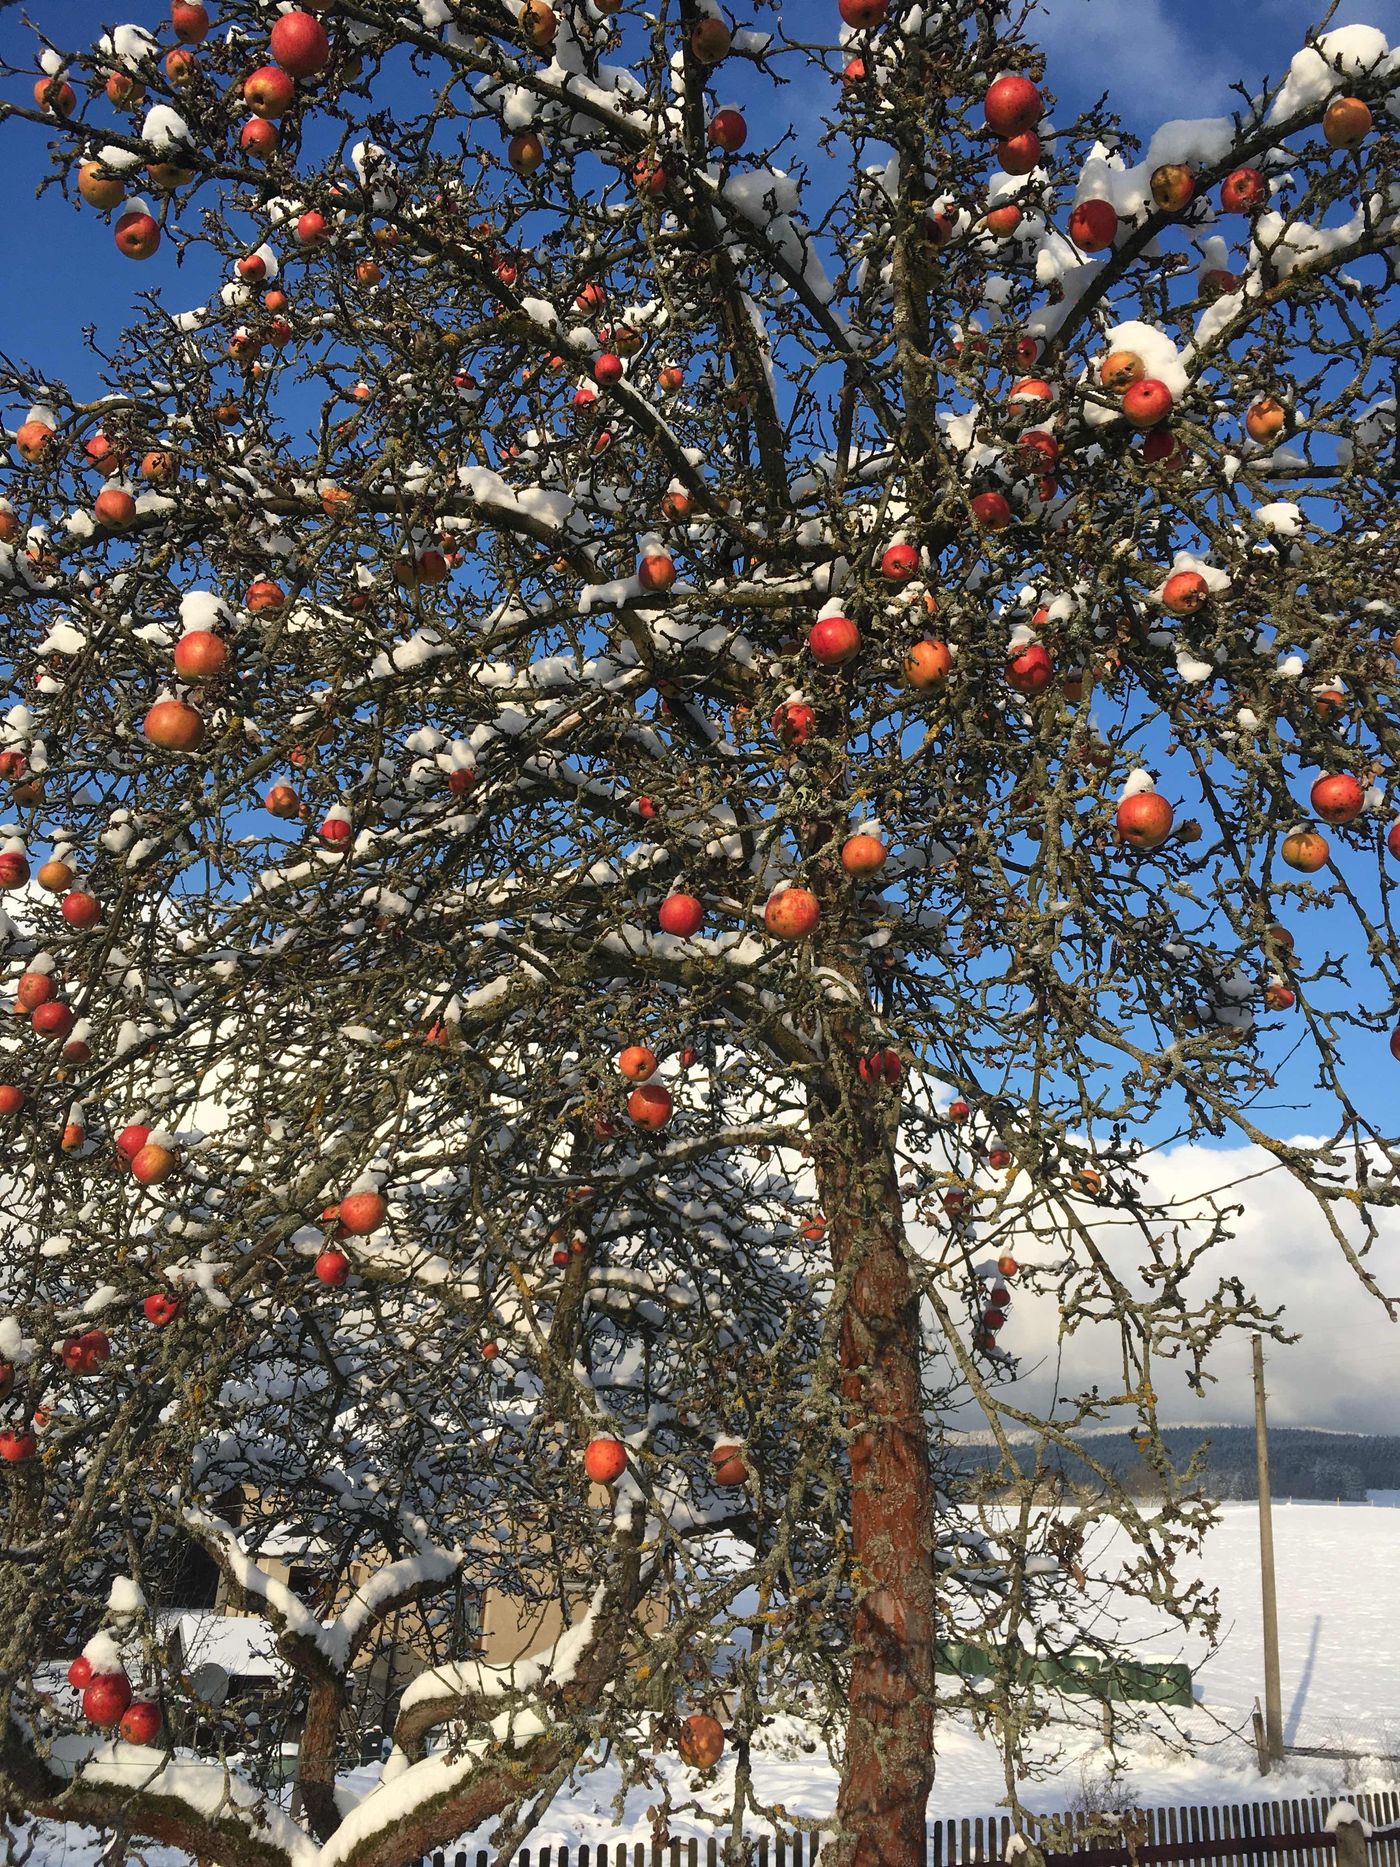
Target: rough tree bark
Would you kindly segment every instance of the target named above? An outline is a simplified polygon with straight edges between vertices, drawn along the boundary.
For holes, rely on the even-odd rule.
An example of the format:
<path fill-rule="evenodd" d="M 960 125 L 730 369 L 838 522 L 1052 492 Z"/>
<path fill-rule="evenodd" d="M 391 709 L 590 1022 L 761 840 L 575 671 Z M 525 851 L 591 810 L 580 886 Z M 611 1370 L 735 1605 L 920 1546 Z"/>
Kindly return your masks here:
<path fill-rule="evenodd" d="M 922 1409 L 919 1304 L 908 1270 L 890 1126 L 878 1099 L 857 1100 L 860 1087 L 852 1070 L 841 1101 L 813 1110 L 813 1162 L 828 1226 L 833 1269 L 843 1293 L 839 1354 L 850 1441 L 853 1620 L 845 1759 L 838 1805 L 838 1837 L 828 1853 L 835 1867 L 923 1867 L 926 1855 L 926 1810 L 934 1779 L 934 1678 L 933 1497 L 927 1429 Z"/>

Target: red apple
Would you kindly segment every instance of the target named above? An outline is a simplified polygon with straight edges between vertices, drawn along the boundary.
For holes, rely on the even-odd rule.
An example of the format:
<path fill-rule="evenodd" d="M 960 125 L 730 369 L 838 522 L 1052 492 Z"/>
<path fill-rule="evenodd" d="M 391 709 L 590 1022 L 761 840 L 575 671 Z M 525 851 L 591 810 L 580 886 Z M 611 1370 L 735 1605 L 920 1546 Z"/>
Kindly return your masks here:
<path fill-rule="evenodd" d="M 11 1116 L 22 1112 L 27 1100 L 27 1093 L 23 1087 L 11 1084 L 0 1084 L 0 1116 Z"/>
<path fill-rule="evenodd" d="M 846 616 L 834 615 L 821 618 L 810 629 L 808 639 L 809 649 L 814 659 L 822 666 L 833 667 L 842 665 L 860 653 L 861 637 L 857 625 Z"/>
<path fill-rule="evenodd" d="M 60 1351 L 60 1357 L 68 1371 L 80 1376 L 89 1376 L 97 1373 L 110 1357 L 111 1346 L 109 1337 L 101 1329 L 92 1329 L 65 1340 Z"/>
<path fill-rule="evenodd" d="M 1172 830 L 1174 811 L 1167 799 L 1154 791 L 1143 791 L 1125 798 L 1119 805 L 1115 819 L 1115 829 L 1122 840 L 1138 850 L 1152 850 L 1164 843 Z"/>
<path fill-rule="evenodd" d="M 729 28 L 722 18 L 706 14 L 695 22 L 690 31 L 690 45 L 693 53 L 703 64 L 712 65 L 722 62 L 731 48 L 732 36 Z"/>
<path fill-rule="evenodd" d="M 998 138 L 1012 137 L 1033 128 L 1043 114 L 1043 98 L 1037 86 L 1024 76 L 1008 73 L 996 78 L 988 88 L 983 102 L 987 128 Z"/>
<path fill-rule="evenodd" d="M 83 1693 L 82 1702 L 83 1713 L 91 1723 L 104 1728 L 117 1726 L 132 1702 L 132 1688 L 125 1672 L 113 1673 L 95 1673 Z"/>
<path fill-rule="evenodd" d="M 159 246 L 161 235 L 159 225 L 151 215 L 138 211 L 132 211 L 119 217 L 114 228 L 114 237 L 120 251 L 129 258 L 143 260 L 152 256 Z"/>
<path fill-rule="evenodd" d="M 316 75 L 324 69 L 330 58 L 329 40 L 324 27 L 311 13 L 301 10 L 293 10 L 280 15 L 272 27 L 269 46 L 273 59 L 294 78 L 304 78 Z"/>
<path fill-rule="evenodd" d="M 102 490 L 94 501 L 93 514 L 100 524 L 114 531 L 124 531 L 135 521 L 137 514 L 135 501 L 131 494 L 122 489 L 109 487 Z"/>
<path fill-rule="evenodd" d="M 254 614 L 279 613 L 286 603 L 286 594 L 280 585 L 270 579 L 260 579 L 251 584 L 246 592 L 245 603 L 250 612 Z"/>
<path fill-rule="evenodd" d="M 1267 186 L 1261 172 L 1253 167 L 1243 166 L 1232 171 L 1222 182 L 1220 195 L 1222 208 L 1227 212 L 1251 212 L 1263 206 L 1267 199 Z"/>
<path fill-rule="evenodd" d="M 557 18 L 551 7 L 542 0 L 526 0 L 519 13 L 520 24 L 527 43 L 537 51 L 545 51 L 552 46 L 557 35 Z"/>
<path fill-rule="evenodd" d="M 1027 131 L 1018 135 L 1001 140 L 996 144 L 996 155 L 999 163 L 1004 172 L 1011 175 L 1027 174 L 1037 167 L 1042 157 L 1042 145 L 1039 136 L 1034 131 Z"/>
<path fill-rule="evenodd" d="M 888 546 L 881 557 L 881 573 L 890 583 L 901 584 L 907 582 L 916 575 L 919 569 L 919 552 L 917 547 L 907 542 L 900 542 Z"/>
<path fill-rule="evenodd" d="M 227 643 L 215 633 L 205 630 L 190 630 L 175 645 L 173 658 L 176 671 L 186 680 L 208 680 L 223 673 L 228 664 L 229 654 Z"/>
<path fill-rule="evenodd" d="M 1195 192 L 1195 177 L 1190 167 L 1182 163 L 1168 163 L 1155 168 L 1150 178 L 1150 189 L 1155 205 L 1166 212 L 1179 212 L 1189 204 Z"/>
<path fill-rule="evenodd" d="M 79 168 L 78 187 L 81 198 L 90 205 L 105 211 L 117 206 L 126 194 L 126 184 L 119 176 L 107 174 L 97 162 L 85 162 Z"/>
<path fill-rule="evenodd" d="M 37 1035 L 47 1038 L 65 1039 L 69 1036 L 76 1021 L 75 1015 L 69 1006 L 61 1000 L 53 999 L 39 1005 L 31 1015 L 31 1026 Z"/>
<path fill-rule="evenodd" d="M 319 1253 L 314 1262 L 313 1272 L 318 1281 L 329 1287 L 339 1287 L 345 1284 L 350 1273 L 350 1261 L 344 1253 L 338 1250 L 327 1248 Z"/>
<path fill-rule="evenodd" d="M 125 463 L 125 455 L 117 449 L 100 429 L 90 437 L 84 445 L 84 453 L 89 464 L 104 476 L 109 478 L 121 471 Z"/>
<path fill-rule="evenodd" d="M 643 156 L 635 164 L 632 175 L 633 184 L 639 193 L 658 200 L 666 191 L 669 181 L 664 165 L 653 157 Z"/>
<path fill-rule="evenodd" d="M 591 1482 L 608 1485 L 621 1476 L 627 1465 L 627 1454 L 625 1446 L 615 1438 L 600 1436 L 591 1440 L 586 1447 L 583 1456 L 584 1469 Z"/>
<path fill-rule="evenodd" d="M 874 1086 L 893 1086 L 898 1083 L 902 1072 L 902 1063 L 897 1051 L 886 1046 L 860 1057 L 857 1062 L 857 1073 L 863 1083 Z"/>
<path fill-rule="evenodd" d="M 678 891 L 667 896 L 659 906 L 657 919 L 662 931 L 681 938 L 689 938 L 698 933 L 705 917 L 702 901 L 692 894 Z"/>
<path fill-rule="evenodd" d="M 1127 386 L 1122 398 L 1122 408 L 1125 417 L 1134 428 L 1143 429 L 1155 427 L 1171 414 L 1174 404 L 1172 392 L 1165 383 L 1153 377 L 1143 377 Z"/>
<path fill-rule="evenodd" d="M 813 708 L 801 702 L 790 701 L 779 704 L 770 718 L 770 728 L 785 749 L 794 749 L 801 746 L 817 728 L 817 717 Z"/>
<path fill-rule="evenodd" d="M 56 982 L 50 973 L 37 971 L 27 971 L 20 976 L 16 986 L 16 1004 L 19 1012 L 28 1013 L 55 998 L 57 990 Z"/>
<path fill-rule="evenodd" d="M 175 1150 L 164 1145 L 147 1141 L 130 1161 L 130 1171 L 133 1178 L 143 1185 L 161 1185 L 176 1173 L 180 1164 L 179 1155 Z"/>
<path fill-rule="evenodd" d="M 629 1095 L 626 1106 L 628 1116 L 636 1126 L 658 1131 L 667 1124 L 672 1114 L 673 1100 L 669 1091 L 662 1085 L 650 1082 L 642 1084 Z"/>
<path fill-rule="evenodd" d="M 1186 453 L 1175 434 L 1167 426 L 1160 426 L 1149 431 L 1144 435 L 1141 453 L 1144 464 L 1157 465 L 1169 471 L 1181 471 L 1187 463 Z"/>
<path fill-rule="evenodd" d="M 1277 396 L 1267 395 L 1256 400 L 1246 412 L 1244 425 L 1249 436 L 1261 445 L 1270 445 L 1286 432 L 1289 422 L 1289 409 L 1286 403 Z"/>
<path fill-rule="evenodd" d="M 100 922 L 102 915 L 101 905 L 95 897 L 83 890 L 72 890 L 64 896 L 60 905 L 60 911 L 65 921 L 76 928 L 83 929 L 91 928 Z"/>
<path fill-rule="evenodd" d="M 1353 776 L 1344 773 L 1320 776 L 1311 787 L 1310 800 L 1313 811 L 1328 824 L 1342 825 L 1352 821 L 1362 813 L 1365 794 L 1363 788 Z"/>
<path fill-rule="evenodd" d="M 2 852 L 0 856 L 0 889 L 10 889 L 21 886 L 30 879 L 30 866 L 25 856 L 19 852 Z"/>
<path fill-rule="evenodd" d="M 658 1059 L 653 1051 L 643 1045 L 632 1045 L 624 1048 L 619 1054 L 618 1065 L 621 1074 L 629 1080 L 636 1082 L 646 1081 L 654 1074 L 658 1066 Z"/>
<path fill-rule="evenodd" d="M 124 1127 L 118 1134 L 114 1143 L 115 1151 L 123 1165 L 129 1169 L 136 1156 L 147 1144 L 151 1130 L 149 1124 L 133 1123 Z"/>
<path fill-rule="evenodd" d="M 1329 104 L 1323 116 L 1322 126 L 1325 139 L 1331 148 L 1353 148 L 1363 140 L 1372 127 L 1373 119 L 1371 110 L 1363 100 L 1355 97 L 1338 97 Z"/>
<path fill-rule="evenodd" d="M 838 0 L 838 9 L 842 21 L 852 29 L 867 31 L 876 29 L 885 23 L 888 11 L 887 0 Z"/>
<path fill-rule="evenodd" d="M 37 107 L 60 119 L 69 117 L 76 107 L 77 99 L 72 85 L 60 77 L 46 75 L 35 80 L 32 94 Z"/>
<path fill-rule="evenodd" d="M 37 1441 L 33 1432 L 26 1428 L 7 1428 L 0 1431 L 0 1461 L 8 1463 L 22 1463 L 32 1459 L 37 1450 Z"/>
<path fill-rule="evenodd" d="M 659 552 L 648 552 L 639 562 L 637 576 L 642 589 L 649 592 L 665 592 L 671 589 L 676 579 L 676 570 L 673 560 L 666 554 Z"/>
<path fill-rule="evenodd" d="M 1015 691 L 1028 696 L 1038 695 L 1049 687 L 1054 677 L 1054 663 L 1043 643 L 1031 642 L 1014 651 L 1008 660 L 1006 668 L 1006 681 Z"/>
<path fill-rule="evenodd" d="M 149 1745 L 159 1732 L 162 1721 L 159 1707 L 152 1701 L 136 1701 L 131 1704 L 121 1718 L 119 1726 L 119 1735 L 124 1741 L 136 1745 Z"/>
<path fill-rule="evenodd" d="M 910 686 L 918 690 L 923 690 L 940 687 L 946 682 L 951 666 L 951 654 L 945 642 L 926 639 L 912 645 L 905 653 L 902 664 L 905 679 Z"/>
<path fill-rule="evenodd" d="M 737 109 L 726 107 L 717 111 L 710 121 L 707 132 L 708 139 L 711 144 L 726 153 L 733 154 L 742 148 L 747 139 L 747 127 L 745 118 Z"/>
<path fill-rule="evenodd" d="M 1162 605 L 1171 614 L 1180 616 L 1196 614 L 1209 601 L 1210 589 L 1204 577 L 1196 571 L 1182 571 L 1175 573 L 1165 581 L 1160 593 Z"/>
<path fill-rule="evenodd" d="M 677 1743 L 678 1756 L 689 1768 L 701 1770 L 711 1769 L 717 1764 L 724 1748 L 724 1729 L 713 1716 L 703 1713 L 692 1713 L 682 1721 Z"/>
<path fill-rule="evenodd" d="M 171 0 L 171 24 L 177 38 L 185 43 L 198 44 L 204 40 L 210 29 L 210 18 L 203 0 Z"/>
<path fill-rule="evenodd" d="M 715 1445 L 708 1457 L 713 1467 L 712 1480 L 717 1486 L 730 1487 L 742 1485 L 747 1481 L 748 1471 L 742 1448 L 730 1442 Z"/>
<path fill-rule="evenodd" d="M 142 1307 L 145 1318 L 152 1326 L 159 1327 L 167 1326 L 179 1315 L 181 1306 L 177 1299 L 164 1292 L 156 1292 L 147 1296 L 143 1301 Z"/>
<path fill-rule="evenodd" d="M 152 744 L 163 749 L 184 753 L 196 751 L 203 742 L 204 723 L 198 711 L 187 703 L 172 698 L 156 702 L 146 714 L 142 729 L 144 737 Z"/>
<path fill-rule="evenodd" d="M 1101 251 L 1112 247 L 1116 238 L 1119 224 L 1117 212 L 1110 201 L 1094 199 L 1080 201 L 1072 210 L 1068 224 L 1070 239 L 1085 253 Z"/>
<path fill-rule="evenodd" d="M 1396 821 L 1389 830 L 1386 840 L 1386 846 L 1389 853 L 1395 860 L 1400 861 L 1400 821 Z"/>
<path fill-rule="evenodd" d="M 865 877 L 876 873 L 886 861 L 888 852 L 886 846 L 877 836 L 867 833 L 856 833 L 847 838 L 843 844 L 841 854 L 842 865 L 848 874 L 857 877 Z"/>
<path fill-rule="evenodd" d="M 595 360 L 592 367 L 592 373 L 595 381 L 602 387 L 610 387 L 621 381 L 625 373 L 625 367 L 622 358 L 610 352 L 602 352 Z M 648 558 L 642 560 L 642 569 L 638 574 L 645 582 L 645 566 L 656 560 Z M 668 583 L 660 587 L 670 587 Z"/>
<path fill-rule="evenodd" d="M 820 919 L 820 905 L 816 894 L 803 887 L 789 887 L 771 896 L 765 907 L 765 924 L 769 932 L 779 939 L 796 940 L 812 934 Z"/>
<path fill-rule="evenodd" d="M 1012 524 L 1012 511 L 1006 496 L 999 491 L 988 490 L 974 496 L 970 502 L 972 514 L 979 526 L 986 530 L 999 531 L 1006 529 Z"/>
<path fill-rule="evenodd" d="M 76 1689 L 83 1689 L 93 1678 L 93 1663 L 84 1655 L 80 1654 L 71 1661 L 67 1671 L 67 1682 Z"/>
<path fill-rule="evenodd" d="M 254 158 L 264 160 L 280 145 L 280 134 L 277 124 L 271 120 L 253 116 L 244 124 L 239 137 L 239 148 Z"/>
<path fill-rule="evenodd" d="M 54 439 L 54 431 L 51 425 L 41 421 L 32 419 L 24 422 L 15 431 L 14 444 L 21 457 L 30 464 L 36 464 L 47 454 Z"/>
<path fill-rule="evenodd" d="M 339 1226 L 342 1233 L 352 1236 L 367 1235 L 382 1227 L 387 1217 L 387 1203 L 383 1195 L 374 1190 L 347 1194 L 339 1203 Z"/>
<path fill-rule="evenodd" d="M 1216 302 L 1220 297 L 1233 294 L 1239 289 L 1240 281 L 1238 276 L 1223 268 L 1209 268 L 1201 273 L 1199 283 L 1201 294 L 1209 304 Z"/>
<path fill-rule="evenodd" d="M 295 84 L 292 75 L 276 66 L 269 64 L 257 68 L 244 82 L 242 93 L 245 102 L 256 117 L 271 120 L 280 119 L 295 99 Z"/>

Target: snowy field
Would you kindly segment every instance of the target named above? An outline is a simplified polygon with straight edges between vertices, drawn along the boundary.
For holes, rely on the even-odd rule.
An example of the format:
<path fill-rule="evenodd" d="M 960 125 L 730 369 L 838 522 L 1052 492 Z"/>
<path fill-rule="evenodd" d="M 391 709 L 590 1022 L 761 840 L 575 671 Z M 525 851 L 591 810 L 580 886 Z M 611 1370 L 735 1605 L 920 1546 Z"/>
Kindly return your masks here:
<path fill-rule="evenodd" d="M 1371 1507 L 1296 1503 L 1274 1505 L 1274 1529 L 1279 1592 L 1283 1714 L 1287 1744 L 1350 1751 L 1354 1762 L 1296 1758 L 1261 1785 L 1249 1725 L 1252 1703 L 1263 1696 L 1257 1517 L 1253 1505 L 1225 1505 L 1203 1555 L 1204 1580 L 1221 1595 L 1222 1643 L 1207 1660 L 1145 1619 L 1132 1632 L 1138 1653 L 1156 1659 L 1186 1658 L 1196 1674 L 1198 1705 L 1175 1715 L 1196 1746 L 1196 1756 L 1181 1756 L 1165 1741 L 1138 1740 L 1125 1751 L 1123 1785 L 1142 1803 L 1225 1801 L 1379 1787 L 1400 1782 L 1400 1763 L 1388 1763 L 1374 1753 L 1400 1753 L 1400 1509 L 1399 1493 L 1387 1493 Z M 937 1781 L 931 1813 L 942 1818 L 993 1814 L 1005 1800 L 999 1753 L 964 1724 L 948 1722 L 939 1736 Z M 648 1792 L 632 1792 L 621 1824 L 614 1815 L 617 1775 L 605 1767 L 556 1803 L 532 1843 L 649 1838 Z M 799 1748 L 813 1736 L 789 1725 L 778 1737 L 782 1754 L 757 1754 L 755 1772 L 759 1796 L 800 1816 L 819 1816 L 832 1807 L 836 1784 L 819 1744 L 809 1756 Z M 1107 1781 L 1108 1762 L 1094 1706 L 1086 1730 L 1059 1730 L 1057 1746 L 1064 1759 L 1052 1780 L 1022 1786 L 1022 1800 L 1034 1810 L 1053 1811 L 1092 1796 Z M 681 1818 L 670 1825 L 678 1838 L 712 1831 L 699 1819 Z M 675 1801 L 687 1801 L 685 1771 L 670 1768 Z M 1107 1533 L 1099 1552 L 1101 1562 L 1112 1541 Z"/>
<path fill-rule="evenodd" d="M 1196 1672 L 1198 1704 L 1176 1715 L 1197 1751 L 1186 1757 L 1164 1740 L 1138 1738 L 1122 1755 L 1122 1787 L 1141 1803 L 1224 1801 L 1382 1787 L 1400 1781 L 1400 1765 L 1385 1760 L 1385 1753 L 1400 1753 L 1400 1508 L 1400 1493 L 1377 1493 L 1371 1507 L 1294 1503 L 1275 1506 L 1284 1720 L 1288 1744 L 1347 1751 L 1350 1760 L 1294 1759 L 1262 1785 L 1255 1766 L 1248 1716 L 1262 1686 L 1256 1514 L 1253 1505 L 1226 1505 L 1205 1550 L 1202 1575 L 1221 1597 L 1223 1642 L 1209 1659 L 1144 1621 L 1129 1630 L 1137 1652 L 1156 1659 L 1186 1658 Z M 619 1819 L 617 1771 L 605 1763 L 557 1800 L 530 1845 L 652 1836 L 646 1812 L 656 1790 L 633 1790 Z M 787 1721 L 754 1756 L 760 1797 L 801 1817 L 819 1817 L 831 1809 L 836 1783 L 815 1734 Z M 944 1818 L 993 1813 L 1004 1800 L 998 1753 L 963 1724 L 948 1721 L 940 1734 L 934 1814 Z M 1089 1707 L 1085 1729 L 1057 1727 L 1056 1746 L 1062 1759 L 1052 1779 L 1022 1786 L 1022 1800 L 1032 1809 L 1051 1811 L 1099 1797 L 1109 1778 L 1096 1707 Z M 32 1859 L 34 1867 L 77 1867 L 96 1858 L 90 1834 L 50 1829 Z M 677 1805 L 690 1803 L 690 1813 L 671 1819 L 671 1833 L 680 1839 L 715 1831 L 691 1792 L 688 1774 L 672 1759 L 659 1759 Z M 726 1805 L 730 1776 L 725 1769 L 703 1800 L 718 1814 Z M 1111 1561 L 1112 1527 L 1095 1553 L 1099 1569 Z M 148 1848 L 142 1858 L 167 1865 L 179 1857 Z M 349 1786 L 351 1796 L 373 1780 L 365 1771 Z"/>

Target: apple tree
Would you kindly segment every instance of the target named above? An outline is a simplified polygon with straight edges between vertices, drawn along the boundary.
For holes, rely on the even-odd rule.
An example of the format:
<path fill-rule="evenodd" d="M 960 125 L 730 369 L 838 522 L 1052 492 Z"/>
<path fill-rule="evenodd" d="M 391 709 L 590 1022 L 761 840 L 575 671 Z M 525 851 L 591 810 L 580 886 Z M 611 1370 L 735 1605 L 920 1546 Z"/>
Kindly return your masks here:
<path fill-rule="evenodd" d="M 1374 28 L 1329 24 L 1221 118 L 1167 123 L 1141 148 L 1106 106 L 1061 121 L 1030 13 L 988 0 L 822 0 L 734 13 L 709 0 L 174 2 L 73 46 L 54 7 L 5 83 L 7 134 L 48 138 L 47 206 L 149 268 L 134 324 L 102 327 L 67 385 L 4 365 L 8 452 L 0 513 L 6 994 L 0 1437 L 5 1492 L 0 1777 L 9 1808 L 149 1838 L 234 1867 L 385 1867 L 478 1830 L 508 1855 L 602 1739 L 656 1819 L 709 1810 L 737 1859 L 765 1819 L 761 1733 L 783 1712 L 830 1732 L 840 1783 L 825 1856 L 842 1867 L 922 1863 L 940 1707 L 1001 1739 L 1011 1801 L 1067 1649 L 1110 1648 L 1116 1594 L 1210 1627 L 1189 1563 L 1209 1511 L 1161 1447 L 1156 1383 L 1173 1363 L 1200 1385 L 1226 1332 L 1289 1326 L 1231 1267 L 1239 1191 L 1176 1201 L 1153 1182 L 1153 1155 L 1181 1135 L 1245 1142 L 1324 1216 L 1336 1261 L 1394 1311 L 1370 1255 L 1400 1175 L 1394 1092 L 1399 834 L 1384 801 L 1396 750 L 1397 57 Z M 263 1728 L 297 1742 L 296 1801 L 278 1798 L 250 1733 L 192 1746 L 198 1696 L 167 1635 L 192 1550 L 269 1633 L 282 1671 Z M 1131 1425 L 1167 1499 L 1149 1512 L 1088 1461 L 1100 1494 L 1044 1509 L 1054 1473 L 1101 1424 Z M 368 1665 L 387 1640 L 417 1655 L 382 1773 L 347 1797 Z M 516 1667 L 472 1650 L 462 1591 L 558 1634 Z M 1058 1314 L 1060 1385 L 1037 1404 L 1017 1349 L 1017 1309 L 1039 1300 Z M 1096 1564 L 1085 1537 L 1107 1514 L 1129 1560 Z M 295 1546 L 314 1586 L 279 1580 L 275 1552 Z"/>

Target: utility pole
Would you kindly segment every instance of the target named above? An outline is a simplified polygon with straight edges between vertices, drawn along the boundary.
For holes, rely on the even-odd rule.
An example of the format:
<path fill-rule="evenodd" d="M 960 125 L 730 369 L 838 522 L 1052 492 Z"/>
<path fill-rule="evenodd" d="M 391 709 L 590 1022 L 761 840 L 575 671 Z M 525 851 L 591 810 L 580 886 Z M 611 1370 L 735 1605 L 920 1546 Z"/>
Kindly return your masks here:
<path fill-rule="evenodd" d="M 1265 1705 L 1264 1710 L 1265 1746 L 1269 1761 L 1282 1761 L 1284 1753 L 1276 1582 L 1272 1522 L 1262 1336 L 1253 1336 L 1253 1363 L 1264 1664 Z"/>

